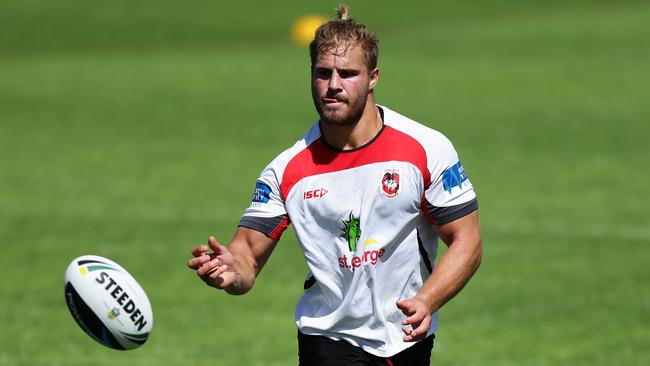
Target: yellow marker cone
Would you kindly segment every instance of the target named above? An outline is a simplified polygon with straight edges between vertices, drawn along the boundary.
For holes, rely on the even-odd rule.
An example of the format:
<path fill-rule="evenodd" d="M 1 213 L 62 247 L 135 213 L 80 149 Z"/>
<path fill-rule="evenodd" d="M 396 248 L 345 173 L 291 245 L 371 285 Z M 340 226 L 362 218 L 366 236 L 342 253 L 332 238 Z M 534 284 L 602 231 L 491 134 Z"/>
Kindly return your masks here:
<path fill-rule="evenodd" d="M 295 42 L 299 44 L 304 46 L 309 44 L 313 40 L 316 29 L 327 21 L 326 18 L 319 15 L 306 15 L 301 17 L 293 24 L 291 32 L 292 37 Z"/>

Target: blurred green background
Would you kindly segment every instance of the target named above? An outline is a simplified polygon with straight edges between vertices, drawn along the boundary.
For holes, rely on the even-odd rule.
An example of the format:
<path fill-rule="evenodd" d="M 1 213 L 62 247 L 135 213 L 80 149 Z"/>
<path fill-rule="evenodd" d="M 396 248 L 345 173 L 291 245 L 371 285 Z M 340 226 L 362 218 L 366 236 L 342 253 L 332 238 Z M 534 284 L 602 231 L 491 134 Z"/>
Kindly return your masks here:
<path fill-rule="evenodd" d="M 287 232 L 253 290 L 244 297 L 231 297 L 205 287 L 185 265 L 190 248 L 212 235 L 227 243 L 244 208 L 248 205 L 257 175 L 269 160 L 300 137 L 316 117 L 309 95 L 309 61 L 306 48 L 293 44 L 288 34 L 293 21 L 310 12 L 330 17 L 338 1 L 154 1 L 2 0 L 0 8 L 0 365 L 292 365 L 297 363 L 293 308 L 301 292 L 305 268 L 292 231 Z M 443 309 L 432 365 L 650 365 L 650 159 L 650 4 L 646 1 L 413 1 L 404 3 L 350 0 L 351 15 L 366 23 L 381 38 L 379 102 L 440 131 L 452 138 L 479 196 L 485 249 L 483 267 L 463 292 Z M 66 309 L 63 294 L 63 274 L 71 259 L 83 254 L 99 254 L 121 263 L 139 280 L 151 299 L 156 319 L 150 341 L 137 351 L 117 352 L 98 345 L 80 330 Z"/>

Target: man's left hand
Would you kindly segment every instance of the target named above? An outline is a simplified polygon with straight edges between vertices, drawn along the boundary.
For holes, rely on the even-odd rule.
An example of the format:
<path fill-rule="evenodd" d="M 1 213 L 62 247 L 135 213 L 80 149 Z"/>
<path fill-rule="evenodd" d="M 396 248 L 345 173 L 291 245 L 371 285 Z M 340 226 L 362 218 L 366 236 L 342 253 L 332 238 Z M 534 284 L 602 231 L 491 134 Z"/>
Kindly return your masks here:
<path fill-rule="evenodd" d="M 426 337 L 431 325 L 431 316 L 429 308 L 425 302 L 417 297 L 397 301 L 396 306 L 408 317 L 402 321 L 403 329 L 405 335 L 402 339 L 406 342 L 411 342 L 420 340 Z"/>

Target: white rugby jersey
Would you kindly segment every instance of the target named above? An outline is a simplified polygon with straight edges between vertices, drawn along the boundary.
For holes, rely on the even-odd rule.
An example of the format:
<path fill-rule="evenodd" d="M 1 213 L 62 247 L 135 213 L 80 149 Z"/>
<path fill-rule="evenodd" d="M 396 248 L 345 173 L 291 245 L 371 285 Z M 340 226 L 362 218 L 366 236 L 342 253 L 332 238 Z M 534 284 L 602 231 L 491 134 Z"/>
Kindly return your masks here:
<path fill-rule="evenodd" d="M 380 105 L 384 126 L 374 139 L 360 148 L 341 151 L 332 147 L 322 138 L 318 122 L 293 146 L 276 157 L 263 171 L 257 182 L 252 202 L 239 225 L 257 230 L 277 240 L 291 221 L 309 270 L 305 283 L 305 290 L 296 307 L 295 319 L 300 332 L 310 335 L 320 335 L 350 343 L 380 357 L 389 357 L 415 344 L 404 342 L 401 322 L 405 317 L 396 305 L 396 300 L 414 297 L 434 267 L 438 239 L 432 225 L 446 223 L 467 215 L 478 208 L 475 193 L 449 140 L 440 133 Z M 438 319 L 435 312 L 429 335 L 437 329 Z"/>

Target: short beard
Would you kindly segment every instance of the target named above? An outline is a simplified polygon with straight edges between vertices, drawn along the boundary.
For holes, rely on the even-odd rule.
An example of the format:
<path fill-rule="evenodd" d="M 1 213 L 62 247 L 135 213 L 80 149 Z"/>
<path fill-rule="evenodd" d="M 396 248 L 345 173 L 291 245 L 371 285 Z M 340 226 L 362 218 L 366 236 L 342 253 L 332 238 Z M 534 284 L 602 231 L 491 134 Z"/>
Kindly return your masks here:
<path fill-rule="evenodd" d="M 315 106 L 320 118 L 321 122 L 331 126 L 352 126 L 359 122 L 364 112 L 366 99 L 348 100 L 343 102 L 347 102 L 348 113 L 344 114 L 336 113 L 338 114 L 331 115 L 324 113 L 329 106 L 324 105 L 320 97 L 314 95 L 313 97 Z"/>

